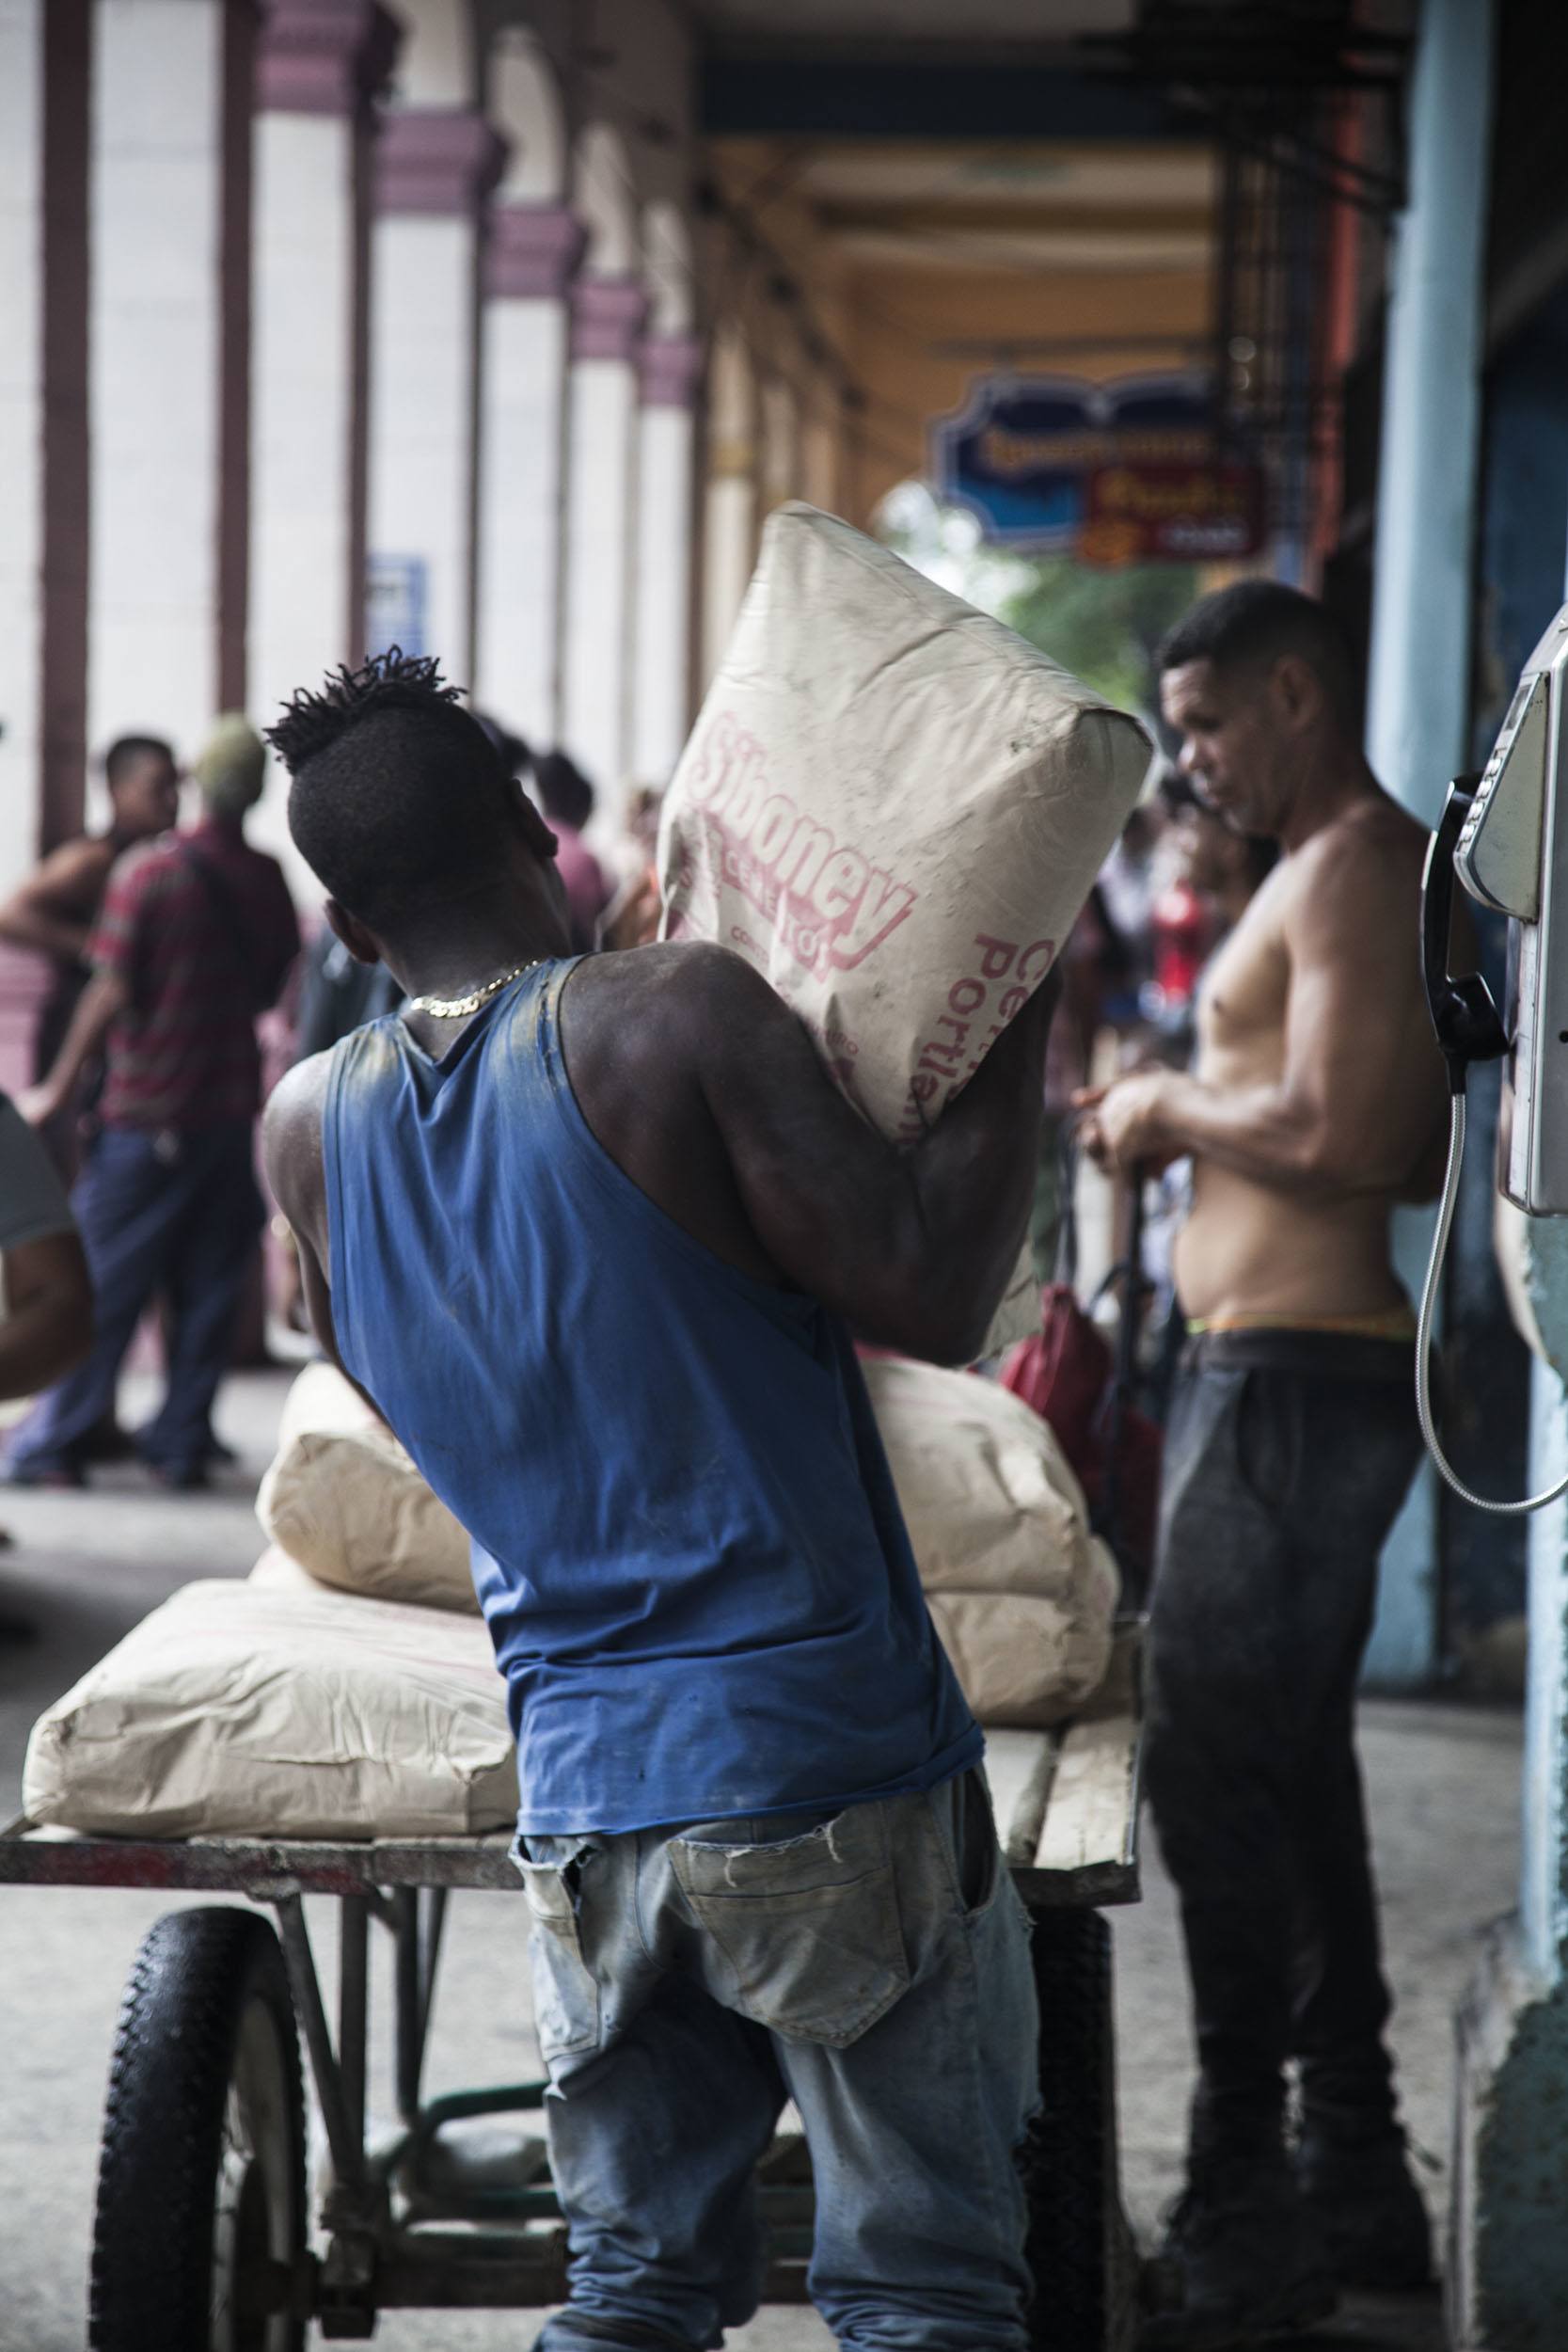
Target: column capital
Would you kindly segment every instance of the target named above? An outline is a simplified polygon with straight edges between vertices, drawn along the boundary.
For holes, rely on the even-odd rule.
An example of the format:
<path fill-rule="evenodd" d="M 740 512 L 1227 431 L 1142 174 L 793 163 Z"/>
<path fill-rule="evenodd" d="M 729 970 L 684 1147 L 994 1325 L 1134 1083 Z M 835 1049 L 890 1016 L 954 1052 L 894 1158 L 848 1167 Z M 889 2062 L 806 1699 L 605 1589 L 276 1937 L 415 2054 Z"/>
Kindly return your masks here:
<path fill-rule="evenodd" d="M 640 278 L 578 278 L 572 289 L 571 357 L 575 359 L 616 359 L 629 362 L 636 358 L 648 310 L 648 294 Z"/>
<path fill-rule="evenodd" d="M 562 298 L 572 282 L 587 243 L 586 226 L 563 204 L 501 202 L 491 209 L 484 273 L 485 293 L 492 298 Z"/>
<path fill-rule="evenodd" d="M 390 110 L 383 119 L 376 153 L 376 209 L 379 215 L 474 215 L 501 175 L 508 151 L 507 143 L 477 108 L 411 107 Z"/>
<path fill-rule="evenodd" d="M 645 406 L 659 406 L 691 410 L 703 373 L 705 354 L 702 339 L 692 332 L 651 334 L 642 341 L 639 360 L 641 403 Z"/>
<path fill-rule="evenodd" d="M 257 106 L 263 111 L 351 115 L 385 87 L 402 40 L 402 27 L 389 11 L 373 0 L 267 0 L 257 56 Z"/>

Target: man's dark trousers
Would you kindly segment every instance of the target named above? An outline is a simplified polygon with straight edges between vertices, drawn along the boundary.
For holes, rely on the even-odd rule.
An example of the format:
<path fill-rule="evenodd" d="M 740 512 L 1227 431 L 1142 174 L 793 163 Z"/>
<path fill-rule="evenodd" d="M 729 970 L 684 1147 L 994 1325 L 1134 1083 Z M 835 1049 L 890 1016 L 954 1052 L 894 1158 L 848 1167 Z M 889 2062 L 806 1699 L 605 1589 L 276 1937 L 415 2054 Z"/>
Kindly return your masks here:
<path fill-rule="evenodd" d="M 247 1119 L 183 1132 L 105 1127 L 93 1144 L 71 1199 L 94 1286 L 95 1341 L 87 1361 L 45 1394 L 12 1443 L 11 1460 L 40 1472 L 71 1467 L 81 1443 L 113 1407 L 119 1369 L 141 1316 L 156 1294 L 168 1300 L 167 1391 L 162 1408 L 138 1435 L 138 1447 L 148 1460 L 173 1478 L 200 1470 L 210 1448 L 212 1402 L 228 1363 L 239 1297 L 264 1213 L 253 1166 L 253 1123 Z"/>
<path fill-rule="evenodd" d="M 1148 1784 L 1163 1851 L 1179 1892 L 1194 1998 L 1200 2078 L 1193 2113 L 1193 2160 L 1280 2145 L 1286 2059 L 1298 2060 L 1304 2117 L 1361 2137 L 1393 2126 L 1391 2062 L 1382 2037 L 1391 2004 L 1384 1979 L 1354 1725 L 1354 1685 L 1372 1618 L 1380 1549 L 1403 1500 L 1419 1451 L 1410 1344 L 1332 1334 L 1249 1331 L 1204 1336 L 1188 1344 L 1172 1404 L 1163 1485 L 1159 1558 L 1151 1607 Z"/>

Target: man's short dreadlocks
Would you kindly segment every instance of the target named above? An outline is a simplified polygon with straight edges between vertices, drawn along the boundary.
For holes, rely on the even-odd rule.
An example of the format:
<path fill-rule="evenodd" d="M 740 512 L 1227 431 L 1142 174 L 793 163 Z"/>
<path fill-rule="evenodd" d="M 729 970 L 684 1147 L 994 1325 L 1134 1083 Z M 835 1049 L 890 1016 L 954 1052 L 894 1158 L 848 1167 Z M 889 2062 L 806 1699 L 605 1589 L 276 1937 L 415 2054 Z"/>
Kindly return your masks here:
<path fill-rule="evenodd" d="M 396 645 L 356 669 L 339 668 L 318 691 L 296 692 L 266 736 L 293 777 L 287 812 L 294 843 L 332 897 L 373 930 L 396 922 L 417 905 L 458 895 L 495 874 L 517 826 L 516 788 L 485 732 L 459 704 L 458 690 L 446 684 L 434 659 L 404 656 Z"/>

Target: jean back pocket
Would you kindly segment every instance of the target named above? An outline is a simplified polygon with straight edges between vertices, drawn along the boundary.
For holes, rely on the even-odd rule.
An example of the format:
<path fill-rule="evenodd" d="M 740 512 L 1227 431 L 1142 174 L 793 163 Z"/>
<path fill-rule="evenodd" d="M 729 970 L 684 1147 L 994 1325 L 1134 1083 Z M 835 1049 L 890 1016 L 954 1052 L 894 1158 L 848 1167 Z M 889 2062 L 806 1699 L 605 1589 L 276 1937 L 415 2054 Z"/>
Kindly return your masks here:
<path fill-rule="evenodd" d="M 854 1806 L 805 1834 L 761 1844 L 721 1843 L 723 1823 L 713 1837 L 684 1836 L 670 1839 L 667 1850 L 674 1876 L 690 1914 L 721 1949 L 736 1978 L 736 2008 L 744 2015 L 789 2039 L 843 2048 L 892 2008 L 911 1983 L 883 1805 L 874 1802 Z"/>

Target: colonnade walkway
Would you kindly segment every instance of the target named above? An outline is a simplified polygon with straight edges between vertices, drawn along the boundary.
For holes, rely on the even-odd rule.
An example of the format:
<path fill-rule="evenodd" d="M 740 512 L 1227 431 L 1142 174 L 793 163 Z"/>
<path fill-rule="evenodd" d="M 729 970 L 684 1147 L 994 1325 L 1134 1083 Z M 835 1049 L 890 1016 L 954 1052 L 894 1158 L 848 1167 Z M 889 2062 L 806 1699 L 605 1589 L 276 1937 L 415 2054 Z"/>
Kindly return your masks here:
<path fill-rule="evenodd" d="M 170 1899 L 122 1891 L 0 1889 L 0 1986 L 8 2062 L 0 2104 L 0 2213 L 5 2216 L 0 2352 L 80 2352 L 100 2113 L 119 1995 L 137 1942 Z M 1446 2215 L 1453 2058 L 1452 2010 L 1474 1966 L 1477 1929 L 1515 1900 L 1521 1724 L 1514 1709 L 1444 1702 L 1370 1701 L 1360 1717 L 1406 2105 L 1434 2214 Z M 198 1575 L 244 1574 L 261 1548 L 251 1501 L 272 1444 L 288 1375 L 268 1372 L 232 1378 L 220 1400 L 219 1430 L 241 1456 L 210 1494 L 169 1498 L 127 1468 L 83 1494 L 5 1492 L 0 1516 L 18 1542 L 0 1557 L 0 1611 L 33 1618 L 39 1637 L 25 1647 L 0 1643 L 0 1807 L 16 1811 L 27 1730 L 38 1711 L 171 1589 Z M 1177 2187 L 1190 2067 L 1175 1903 L 1149 1839 L 1144 1904 L 1116 1915 L 1123 2170 L 1129 2204 L 1146 2243 Z M 456 1897 L 429 2080 L 440 2088 L 524 2076 L 535 2068 L 524 1943 L 514 1908 L 470 1894 Z M 403 2314 L 382 2319 L 375 2342 L 393 2352 L 515 2352 L 536 2330 L 531 2314 Z M 1427 2303 L 1361 2301 L 1302 2345 L 1360 2347 L 1362 2352 L 1439 2352 L 1445 2339 L 1435 2297 Z M 728 2341 L 736 2352 L 832 2352 L 829 2335 L 811 2312 L 776 2309 Z M 372 2087 L 372 2106 L 390 2111 L 389 2089 Z M 331 1922 L 313 1923 L 329 1958 Z"/>

